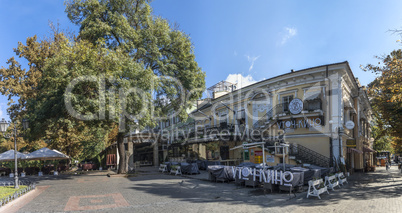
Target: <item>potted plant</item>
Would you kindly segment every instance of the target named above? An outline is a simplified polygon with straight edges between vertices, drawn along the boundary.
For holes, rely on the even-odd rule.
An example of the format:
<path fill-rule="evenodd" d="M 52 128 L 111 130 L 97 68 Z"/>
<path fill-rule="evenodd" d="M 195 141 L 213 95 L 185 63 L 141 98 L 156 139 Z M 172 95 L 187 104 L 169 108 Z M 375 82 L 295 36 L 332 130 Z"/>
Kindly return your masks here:
<path fill-rule="evenodd" d="M 99 165 L 99 170 L 102 171 L 103 169 L 103 163 L 104 155 L 98 155 L 97 158 Z"/>
<path fill-rule="evenodd" d="M 42 170 L 44 166 L 45 161 L 44 160 L 43 165 L 39 160 L 38 165 L 39 169 L 40 169 L 38 173 L 38 176 L 43 176 L 43 174 Z"/>
<path fill-rule="evenodd" d="M 14 177 L 15 163 L 10 161 L 9 163 L 8 161 L 7 167 L 10 168 L 11 172 L 10 171 L 9 177 L 12 178 Z"/>
<path fill-rule="evenodd" d="M 25 169 L 27 165 L 27 161 L 19 161 L 18 164 L 19 162 L 19 167 L 23 168 L 22 169 L 22 171 L 20 175 L 21 177 L 25 177 L 26 176 Z"/>
<path fill-rule="evenodd" d="M 58 170 L 57 169 L 59 164 L 59 160 L 55 160 L 54 163 L 54 168 L 53 175 L 58 175 Z"/>

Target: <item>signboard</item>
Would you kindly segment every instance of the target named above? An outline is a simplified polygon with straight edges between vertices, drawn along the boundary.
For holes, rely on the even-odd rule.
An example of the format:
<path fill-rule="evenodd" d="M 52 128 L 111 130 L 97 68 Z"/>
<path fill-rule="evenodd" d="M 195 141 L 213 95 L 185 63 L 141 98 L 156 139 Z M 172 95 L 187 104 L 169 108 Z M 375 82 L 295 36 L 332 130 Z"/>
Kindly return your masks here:
<path fill-rule="evenodd" d="M 345 125 L 346 128 L 349 129 L 349 130 L 354 128 L 355 126 L 354 122 L 350 120 L 351 121 L 347 121 Z"/>
<path fill-rule="evenodd" d="M 270 163 L 274 163 L 275 161 L 275 160 L 274 156 L 268 155 L 266 155 L 266 162 Z"/>
<path fill-rule="evenodd" d="M 249 160 L 250 159 L 249 156 L 249 151 L 248 150 L 244 150 L 244 160 Z"/>
<path fill-rule="evenodd" d="M 261 182 L 269 183 L 278 185 L 291 186 L 292 186 L 292 182 L 294 177 L 293 173 L 289 171 L 283 172 L 284 171 L 271 170 L 267 170 L 245 167 L 232 167 L 232 170 L 233 178 L 236 179 L 236 176 L 240 179 L 248 180 L 251 179 L 255 181 L 257 180 Z"/>
<path fill-rule="evenodd" d="M 304 118 L 296 120 L 281 121 L 277 121 L 277 124 L 278 128 L 283 129 L 305 128 L 310 127 L 318 128 L 321 127 L 322 123 L 322 122 L 321 118 L 317 117 L 318 118 Z"/>
<path fill-rule="evenodd" d="M 301 113 L 301 112 L 303 109 L 303 101 L 301 99 L 295 98 L 297 99 L 293 99 L 289 104 L 289 111 L 293 114 L 297 114 Z"/>
<path fill-rule="evenodd" d="M 346 142 L 346 146 L 350 148 L 356 148 L 356 140 L 354 139 L 347 139 Z"/>

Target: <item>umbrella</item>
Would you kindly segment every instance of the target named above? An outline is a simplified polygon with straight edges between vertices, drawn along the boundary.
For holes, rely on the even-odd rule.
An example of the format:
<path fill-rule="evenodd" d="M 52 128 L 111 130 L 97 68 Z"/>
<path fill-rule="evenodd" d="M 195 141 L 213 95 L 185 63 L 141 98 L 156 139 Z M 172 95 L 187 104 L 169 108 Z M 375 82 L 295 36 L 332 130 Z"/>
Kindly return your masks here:
<path fill-rule="evenodd" d="M 0 161 L 13 161 L 15 160 L 14 151 L 15 150 L 9 150 L 5 152 L 0 154 Z M 22 160 L 26 159 L 27 155 L 19 152 L 17 150 L 17 159 L 22 159 Z"/>
<path fill-rule="evenodd" d="M 70 157 L 56 150 L 52 150 L 48 148 L 45 147 L 45 148 L 40 149 L 33 152 L 27 155 L 26 160 L 51 160 L 66 159 L 70 158 Z"/>

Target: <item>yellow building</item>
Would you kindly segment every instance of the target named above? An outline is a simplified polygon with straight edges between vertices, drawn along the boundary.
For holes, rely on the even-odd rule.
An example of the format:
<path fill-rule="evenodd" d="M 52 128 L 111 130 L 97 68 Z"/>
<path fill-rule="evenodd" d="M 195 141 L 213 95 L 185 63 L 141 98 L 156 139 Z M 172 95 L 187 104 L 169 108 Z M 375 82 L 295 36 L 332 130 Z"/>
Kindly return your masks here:
<path fill-rule="evenodd" d="M 174 116 L 159 123 L 160 130 L 169 132 L 168 139 L 160 140 L 160 147 L 165 144 L 169 147 L 170 153 L 166 150 L 163 157 L 187 157 L 221 161 L 229 165 L 233 165 L 246 161 L 261 163 L 263 158 L 261 147 L 254 147 L 246 150 L 233 148 L 244 143 L 259 142 L 266 142 L 265 158 L 268 164 L 275 165 L 282 162 L 294 164 L 304 163 L 327 167 L 341 167 L 345 165 L 351 170 L 360 170 L 364 169 L 365 162 L 372 164 L 372 142 L 370 138 L 370 123 L 372 111 L 365 89 L 354 76 L 347 61 L 294 71 L 252 84 L 238 89 L 236 84 L 222 81 L 209 88 L 210 98 L 199 101 L 195 109 L 189 114 L 190 118 L 187 122 L 182 122 Z M 284 150 L 278 145 L 288 144 Z"/>

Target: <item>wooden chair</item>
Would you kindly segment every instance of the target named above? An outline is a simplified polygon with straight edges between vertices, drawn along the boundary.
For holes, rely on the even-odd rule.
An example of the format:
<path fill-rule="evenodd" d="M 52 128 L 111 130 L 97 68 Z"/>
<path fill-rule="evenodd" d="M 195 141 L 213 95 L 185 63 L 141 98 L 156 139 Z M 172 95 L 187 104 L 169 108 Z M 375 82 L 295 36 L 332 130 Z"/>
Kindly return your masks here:
<path fill-rule="evenodd" d="M 328 187 L 329 189 L 334 190 L 334 187 L 338 186 L 340 189 L 339 181 L 337 179 L 336 175 L 334 175 L 330 176 L 329 177 L 327 176 L 325 177 L 325 181 L 324 185 Z"/>
<path fill-rule="evenodd" d="M 168 166 L 164 164 L 160 164 L 159 169 L 160 172 L 165 173 L 163 172 L 168 172 L 167 167 Z"/>
<path fill-rule="evenodd" d="M 309 183 L 309 188 L 307 194 L 307 199 L 310 196 L 315 196 L 319 198 L 320 200 L 320 194 L 327 192 L 329 194 L 327 187 L 324 185 L 323 187 L 323 180 L 321 179 L 317 180 L 311 180 L 307 183 Z"/>
<path fill-rule="evenodd" d="M 347 179 L 346 178 L 343 173 L 344 172 L 340 172 L 335 174 L 338 179 L 340 185 L 343 185 L 344 183 L 348 183 Z"/>

